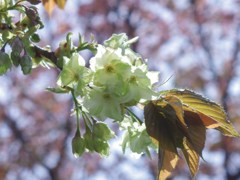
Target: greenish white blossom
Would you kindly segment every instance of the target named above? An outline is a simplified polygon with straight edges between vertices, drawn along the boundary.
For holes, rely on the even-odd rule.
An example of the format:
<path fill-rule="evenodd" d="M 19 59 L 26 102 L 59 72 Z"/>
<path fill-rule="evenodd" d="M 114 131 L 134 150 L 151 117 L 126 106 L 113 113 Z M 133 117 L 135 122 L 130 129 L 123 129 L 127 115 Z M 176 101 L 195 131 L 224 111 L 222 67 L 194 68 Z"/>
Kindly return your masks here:
<path fill-rule="evenodd" d="M 91 80 L 91 71 L 87 68 L 85 66 L 85 60 L 77 53 L 73 53 L 71 57 L 72 58 L 69 58 L 65 56 L 63 58 L 64 60 L 63 69 L 59 76 L 57 83 L 58 85 L 63 86 L 69 86 L 75 89 L 75 93 L 78 95 L 83 95 L 84 93 L 85 87 Z"/>

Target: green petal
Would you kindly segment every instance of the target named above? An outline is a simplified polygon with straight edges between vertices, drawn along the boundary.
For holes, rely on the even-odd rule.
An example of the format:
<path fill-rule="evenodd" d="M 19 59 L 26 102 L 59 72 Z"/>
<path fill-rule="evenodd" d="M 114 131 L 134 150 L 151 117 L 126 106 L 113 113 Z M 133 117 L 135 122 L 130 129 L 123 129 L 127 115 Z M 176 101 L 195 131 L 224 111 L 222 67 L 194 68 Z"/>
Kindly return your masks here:
<path fill-rule="evenodd" d="M 95 88 L 90 91 L 89 95 L 84 97 L 83 103 L 84 107 L 88 110 L 90 114 L 94 115 L 99 118 L 104 120 L 105 119 L 108 117 L 116 120 L 122 120 L 123 116 L 122 111 L 120 104 L 121 104 L 120 100 L 113 94 L 108 93 L 105 89 L 101 88 Z"/>

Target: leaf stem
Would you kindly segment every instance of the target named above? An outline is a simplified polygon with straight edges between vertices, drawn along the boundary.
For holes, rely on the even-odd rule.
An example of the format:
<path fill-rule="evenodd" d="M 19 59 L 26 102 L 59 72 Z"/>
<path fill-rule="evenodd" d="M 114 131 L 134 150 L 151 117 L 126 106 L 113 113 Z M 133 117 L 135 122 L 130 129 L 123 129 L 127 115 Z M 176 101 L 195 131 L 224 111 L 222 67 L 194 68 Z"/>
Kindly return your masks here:
<path fill-rule="evenodd" d="M 80 134 L 80 120 L 79 113 L 78 102 L 74 93 L 74 90 L 71 90 L 71 92 L 73 99 L 75 107 L 76 112 L 77 126 L 77 132 L 78 130 Z"/>
<path fill-rule="evenodd" d="M 87 128 L 91 130 L 92 132 L 93 122 L 90 120 L 89 115 L 82 111 L 82 113 L 84 121 L 86 128 L 87 130 Z"/>
<path fill-rule="evenodd" d="M 125 108 L 131 116 L 133 116 L 135 120 L 136 120 L 141 124 L 144 122 L 136 116 L 131 110 L 126 107 Z"/>

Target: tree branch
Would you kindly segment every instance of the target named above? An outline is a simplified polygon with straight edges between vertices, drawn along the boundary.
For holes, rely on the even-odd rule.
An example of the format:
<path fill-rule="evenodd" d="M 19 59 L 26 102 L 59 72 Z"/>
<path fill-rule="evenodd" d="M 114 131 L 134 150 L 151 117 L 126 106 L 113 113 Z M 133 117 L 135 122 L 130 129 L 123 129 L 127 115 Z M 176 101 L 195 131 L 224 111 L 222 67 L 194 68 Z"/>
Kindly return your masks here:
<path fill-rule="evenodd" d="M 26 141 L 25 137 L 21 130 L 19 130 L 19 127 L 18 129 L 16 122 L 9 116 L 8 116 L 4 110 L 4 108 L 1 104 L 0 107 L 2 109 L 1 114 L 1 116 L 4 120 L 11 130 L 16 139 L 18 139 L 23 145 Z"/>
<path fill-rule="evenodd" d="M 62 165 L 63 165 L 65 157 L 66 157 L 66 148 L 68 145 L 68 141 L 67 141 L 69 136 L 71 132 L 71 123 L 70 119 L 66 117 L 67 120 L 64 122 L 66 122 L 64 128 L 65 133 L 66 133 L 62 141 L 61 145 L 63 145 L 58 149 L 60 150 L 59 153 L 60 154 L 59 157 L 60 157 L 55 167 L 54 168 L 50 168 L 45 165 L 44 167 L 47 169 L 52 180 L 57 179 L 61 179 L 61 177 L 59 177 L 59 170 Z M 71 105 L 69 105 L 69 113 L 71 109 Z"/>
<path fill-rule="evenodd" d="M 235 66 L 238 59 L 238 55 L 240 50 L 240 41 L 237 37 L 234 44 L 235 49 L 234 49 L 232 57 L 230 63 L 229 61 L 230 65 L 231 65 L 229 70 L 227 71 L 230 73 L 225 79 L 226 85 L 224 89 L 222 94 L 222 98 L 223 106 L 225 109 L 226 110 L 228 109 L 227 105 L 227 101 L 229 97 L 229 95 L 228 91 L 230 87 L 231 82 L 234 77 L 235 73 L 235 67 L 237 66 Z M 238 38 L 238 34 L 240 33 L 240 23 L 239 23 L 236 30 L 236 35 Z"/>
<path fill-rule="evenodd" d="M 238 38 L 236 38 L 235 44 L 235 48 L 230 62 L 230 68 L 228 69 L 229 75 L 223 78 L 219 76 L 215 67 L 214 60 L 211 52 L 211 48 L 209 44 L 207 43 L 206 38 L 203 32 L 203 28 L 201 20 L 199 18 L 199 12 L 197 9 L 196 0 L 192 1 L 193 6 L 193 10 L 195 21 L 198 27 L 198 33 L 200 38 L 200 42 L 205 53 L 206 53 L 209 66 L 210 69 L 213 75 L 214 79 L 213 79 L 217 86 L 221 91 L 221 101 L 225 110 L 226 110 L 227 112 L 228 108 L 227 102 L 229 97 L 229 89 L 230 85 L 235 73 L 235 65 L 237 61 L 239 52 L 240 50 L 240 43 Z M 231 173 L 229 169 L 229 161 L 232 154 L 228 149 L 229 141 L 226 140 L 230 138 L 222 136 L 222 140 L 223 144 L 222 147 L 224 151 L 224 155 L 225 157 L 223 166 L 225 167 L 226 171 L 225 171 L 227 180 L 228 179 L 239 179 L 240 175 L 240 171 L 234 174 Z M 236 36 L 238 37 L 238 35 L 240 31 L 240 23 L 239 23 L 236 30 Z M 224 87 L 222 83 L 224 81 Z"/>
<path fill-rule="evenodd" d="M 58 58 L 56 56 L 54 52 L 50 51 L 48 51 L 36 45 L 34 45 L 34 50 L 36 54 L 37 57 L 41 58 L 43 57 L 49 59 L 57 68 L 61 70 L 62 68 L 58 65 L 57 61 L 58 63 Z"/>
<path fill-rule="evenodd" d="M 207 57 L 207 61 L 209 65 L 209 67 L 211 71 L 214 78 L 214 80 L 219 81 L 220 79 L 217 73 L 217 71 L 215 67 L 214 60 L 214 59 L 211 52 L 211 48 L 207 41 L 205 40 L 207 40 L 204 33 L 203 32 L 203 24 L 200 19 L 200 14 L 197 8 L 196 2 L 194 0 L 193 12 L 194 18 L 197 25 L 199 38 L 203 49 Z"/>

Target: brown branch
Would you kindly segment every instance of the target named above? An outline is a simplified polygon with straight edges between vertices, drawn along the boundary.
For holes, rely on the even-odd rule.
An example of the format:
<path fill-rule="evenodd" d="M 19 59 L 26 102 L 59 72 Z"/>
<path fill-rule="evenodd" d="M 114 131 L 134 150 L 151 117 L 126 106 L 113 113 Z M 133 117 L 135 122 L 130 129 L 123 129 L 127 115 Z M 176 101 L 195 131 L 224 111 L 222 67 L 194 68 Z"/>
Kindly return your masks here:
<path fill-rule="evenodd" d="M 235 72 L 236 63 L 238 59 L 238 55 L 240 50 L 240 41 L 237 37 L 234 44 L 235 50 L 234 48 L 233 54 L 231 59 L 230 64 L 231 65 L 229 70 L 227 71 L 231 73 L 225 78 L 226 85 L 223 91 L 222 96 L 223 108 L 224 106 L 225 110 L 228 110 L 227 101 L 229 97 L 229 90 L 232 79 L 234 78 Z M 236 34 L 237 36 L 240 32 L 240 23 L 239 23 L 236 30 Z"/>
<path fill-rule="evenodd" d="M 207 40 L 204 33 L 203 32 L 203 24 L 199 17 L 200 15 L 199 11 L 198 11 L 196 2 L 194 0 L 193 12 L 193 16 L 197 25 L 197 29 L 199 37 L 200 42 L 205 53 L 207 57 L 207 61 L 209 65 L 209 67 L 211 71 L 214 78 L 214 80 L 219 81 L 220 79 L 220 78 L 217 73 L 214 62 L 214 59 L 212 55 L 211 48 L 211 47 L 207 41 Z"/>
<path fill-rule="evenodd" d="M 231 73 L 225 79 L 226 84 L 223 90 L 222 95 L 222 102 L 223 106 L 226 111 L 228 110 L 228 106 L 227 104 L 229 96 L 229 91 L 230 85 L 235 73 L 235 65 L 238 59 L 238 55 L 240 50 L 240 42 L 238 38 L 236 38 L 235 43 L 235 48 L 233 52 L 233 55 L 230 62 L 231 65 L 229 70 L 227 71 Z M 226 150 L 225 153 L 225 158 L 224 165 L 226 169 L 226 175 L 227 179 L 233 180 L 238 179 L 240 178 L 240 172 L 233 174 L 229 172 L 228 164 L 231 154 L 232 153 Z M 230 137 L 223 137 L 223 148 L 226 149 L 227 149 L 228 144 L 226 139 Z M 240 22 L 237 27 L 236 34 L 237 36 L 240 31 Z"/>
<path fill-rule="evenodd" d="M 0 29 L 3 30 L 12 30 L 12 28 L 9 24 L 5 23 L 1 23 L 0 25 Z"/>
<path fill-rule="evenodd" d="M 66 120 L 63 131 L 65 131 L 65 135 L 62 141 L 61 147 L 59 149 L 60 158 L 59 158 L 57 163 L 55 167 L 51 168 L 47 166 L 44 162 L 44 158 L 37 156 L 27 144 L 27 139 L 24 134 L 17 126 L 16 122 L 9 116 L 8 116 L 4 110 L 4 108 L 1 104 L 0 106 L 0 110 L 1 108 L 0 115 L 2 117 L 9 127 L 14 135 L 14 137 L 22 143 L 22 146 L 23 150 L 29 154 L 32 160 L 33 161 L 42 165 L 48 172 L 51 179 L 58 179 L 62 177 L 59 177 L 59 170 L 62 166 L 64 162 L 66 155 L 66 150 L 68 145 L 68 141 L 67 141 L 71 132 L 71 122 L 70 120 Z M 70 113 L 71 106 L 70 104 L 69 107 L 69 111 Z"/>
<path fill-rule="evenodd" d="M 1 114 L 1 116 L 4 120 L 11 130 L 16 139 L 18 139 L 23 145 L 26 141 L 25 137 L 23 133 L 17 126 L 16 122 L 8 115 L 6 113 L 4 110 L 4 108 L 1 104 L 0 107 L 2 109 Z"/>
<path fill-rule="evenodd" d="M 54 180 L 54 179 L 58 179 L 60 178 L 61 180 L 61 177 L 59 177 L 59 170 L 62 165 L 63 165 L 65 157 L 67 144 L 68 141 L 67 140 L 71 132 L 71 124 L 69 120 L 67 120 L 65 126 L 66 135 L 65 136 L 62 142 L 62 147 L 58 149 L 60 149 L 59 155 L 60 153 L 59 157 L 60 157 L 55 167 L 51 169 L 48 169 L 50 177 Z"/>
<path fill-rule="evenodd" d="M 36 57 L 42 58 L 43 57 L 49 59 L 57 68 L 61 70 L 63 68 L 58 65 L 58 59 L 55 54 L 54 52 L 50 51 L 48 51 L 36 45 L 34 45 L 34 50 L 36 54 Z"/>
<path fill-rule="evenodd" d="M 47 169 L 52 180 L 59 179 L 61 179 L 61 177 L 59 177 L 59 170 L 63 164 L 64 162 L 64 160 L 66 156 L 66 150 L 68 145 L 68 141 L 67 141 L 69 136 L 71 132 L 71 122 L 69 118 L 65 118 L 67 119 L 64 127 L 65 133 L 66 133 L 65 136 L 62 141 L 62 147 L 58 149 L 60 150 L 59 155 L 60 153 L 59 157 L 61 158 L 59 158 L 57 163 L 55 167 L 54 168 L 50 168 L 45 165 L 43 166 Z M 70 111 L 72 106 L 70 105 L 69 106 L 69 113 Z M 68 103 L 70 104 L 72 103 Z"/>

